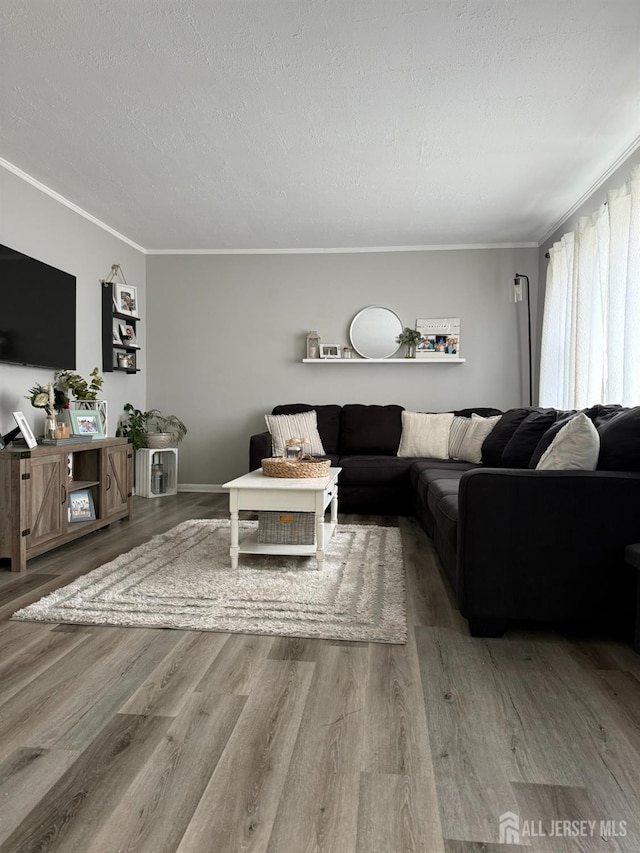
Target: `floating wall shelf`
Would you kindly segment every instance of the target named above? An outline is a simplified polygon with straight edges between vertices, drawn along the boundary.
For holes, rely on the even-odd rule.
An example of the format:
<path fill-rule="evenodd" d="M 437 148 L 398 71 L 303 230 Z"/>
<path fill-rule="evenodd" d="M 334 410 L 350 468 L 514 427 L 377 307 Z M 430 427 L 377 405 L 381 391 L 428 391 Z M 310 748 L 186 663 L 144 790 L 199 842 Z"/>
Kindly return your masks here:
<path fill-rule="evenodd" d="M 384 363 L 407 364 L 432 364 L 437 363 L 458 364 L 466 362 L 466 358 L 452 358 L 444 356 L 442 357 L 414 358 L 416 359 L 406 358 L 363 359 L 365 358 L 335 359 L 303 358 L 302 362 L 306 364 L 347 364 L 351 365 L 362 364 L 377 364 Z"/>

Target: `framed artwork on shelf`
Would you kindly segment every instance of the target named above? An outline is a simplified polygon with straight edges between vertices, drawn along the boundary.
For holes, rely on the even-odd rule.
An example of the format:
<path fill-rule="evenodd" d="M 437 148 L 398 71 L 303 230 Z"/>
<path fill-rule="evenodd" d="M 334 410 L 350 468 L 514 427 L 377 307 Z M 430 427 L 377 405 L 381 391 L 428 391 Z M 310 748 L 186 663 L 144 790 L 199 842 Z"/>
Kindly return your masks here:
<path fill-rule="evenodd" d="M 341 359 L 341 344 L 321 343 L 319 345 L 319 355 L 321 359 Z"/>
<path fill-rule="evenodd" d="M 417 345 L 416 352 L 417 357 L 429 358 L 435 356 L 447 356 L 453 359 L 460 358 L 460 318 L 425 318 L 416 320 L 415 328 L 421 335 L 421 339 Z"/>
<path fill-rule="evenodd" d="M 138 318 L 137 295 L 137 291 L 136 287 L 114 282 L 114 290 L 116 310 L 120 313 L 124 314 L 128 314 L 134 317 Z"/>
<path fill-rule="evenodd" d="M 17 412 L 13 412 L 14 419 L 28 447 L 31 449 L 37 447 L 37 441 L 23 413 L 19 411 Z"/>
<path fill-rule="evenodd" d="M 70 409 L 69 414 L 73 434 L 84 437 L 88 439 L 99 438 L 105 438 L 102 416 L 98 410 Z"/>
<path fill-rule="evenodd" d="M 117 358 L 117 367 L 124 370 L 130 370 L 132 371 L 136 369 L 136 363 L 135 354 L 129 353 L 118 353 Z"/>
<path fill-rule="evenodd" d="M 68 520 L 71 522 L 79 522 L 96 520 L 95 508 L 92 494 L 89 489 L 80 489 L 69 494 L 68 505 Z"/>
<path fill-rule="evenodd" d="M 112 338 L 112 343 L 116 345 L 120 345 L 122 343 L 120 335 L 120 325 L 118 319 L 113 319 Z"/>

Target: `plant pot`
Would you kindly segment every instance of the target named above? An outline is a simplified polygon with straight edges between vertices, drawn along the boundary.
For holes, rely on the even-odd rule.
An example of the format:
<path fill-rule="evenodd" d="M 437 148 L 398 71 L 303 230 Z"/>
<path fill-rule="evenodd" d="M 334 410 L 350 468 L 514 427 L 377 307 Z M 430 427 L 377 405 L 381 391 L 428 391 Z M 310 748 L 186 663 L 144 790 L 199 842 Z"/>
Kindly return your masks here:
<path fill-rule="evenodd" d="M 174 433 L 166 432 L 159 433 L 146 433 L 147 447 L 151 449 L 162 449 L 176 447 L 178 442 Z"/>

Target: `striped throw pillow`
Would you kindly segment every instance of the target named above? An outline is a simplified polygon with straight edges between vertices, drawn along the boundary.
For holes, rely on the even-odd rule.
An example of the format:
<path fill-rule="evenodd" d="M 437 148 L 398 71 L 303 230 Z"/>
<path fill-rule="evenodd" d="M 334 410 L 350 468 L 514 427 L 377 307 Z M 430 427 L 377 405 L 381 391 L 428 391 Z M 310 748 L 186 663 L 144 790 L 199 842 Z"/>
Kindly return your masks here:
<path fill-rule="evenodd" d="M 293 414 L 275 415 L 265 415 L 266 424 L 272 438 L 272 456 L 281 457 L 285 455 L 286 441 L 292 438 L 305 438 L 304 452 L 316 456 L 325 456 L 324 448 L 317 428 L 317 414 L 315 410 Z"/>
<path fill-rule="evenodd" d="M 463 441 L 471 423 L 471 419 L 465 417 L 455 416 L 450 428 L 448 452 L 451 459 L 458 459 L 459 457 Z"/>

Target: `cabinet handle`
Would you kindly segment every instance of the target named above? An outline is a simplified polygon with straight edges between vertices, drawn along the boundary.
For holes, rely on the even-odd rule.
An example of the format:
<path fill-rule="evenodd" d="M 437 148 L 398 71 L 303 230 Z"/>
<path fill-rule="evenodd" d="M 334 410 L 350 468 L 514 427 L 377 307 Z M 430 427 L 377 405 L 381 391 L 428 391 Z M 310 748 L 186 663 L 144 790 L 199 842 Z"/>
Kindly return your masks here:
<path fill-rule="evenodd" d="M 111 486 L 111 479 L 110 474 L 107 473 L 106 476 L 106 489 L 107 491 L 110 490 Z"/>
<path fill-rule="evenodd" d="M 65 504 L 67 500 L 67 490 L 64 484 L 61 484 L 61 492 L 62 498 L 60 503 Z"/>

